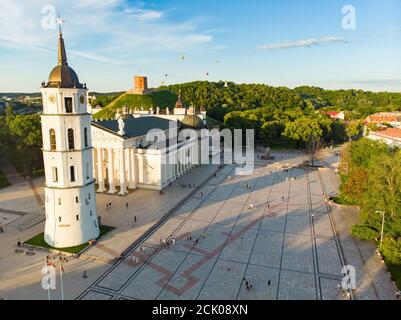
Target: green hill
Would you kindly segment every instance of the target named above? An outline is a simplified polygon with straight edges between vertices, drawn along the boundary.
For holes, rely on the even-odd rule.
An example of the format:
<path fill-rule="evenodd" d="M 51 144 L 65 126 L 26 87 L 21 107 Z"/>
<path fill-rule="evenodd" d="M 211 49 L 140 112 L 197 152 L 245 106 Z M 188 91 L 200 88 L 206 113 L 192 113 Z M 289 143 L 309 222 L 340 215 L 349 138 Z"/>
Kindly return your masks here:
<path fill-rule="evenodd" d="M 105 119 L 114 118 L 116 113 L 117 109 L 121 109 L 122 107 L 127 106 L 130 110 L 136 108 L 140 109 L 141 107 L 145 110 L 158 107 L 163 111 L 166 107 L 173 108 L 177 100 L 177 95 L 169 91 L 160 91 L 152 93 L 141 95 L 137 95 L 126 93 L 121 95 L 114 100 L 100 111 L 94 115 L 94 119 Z"/>

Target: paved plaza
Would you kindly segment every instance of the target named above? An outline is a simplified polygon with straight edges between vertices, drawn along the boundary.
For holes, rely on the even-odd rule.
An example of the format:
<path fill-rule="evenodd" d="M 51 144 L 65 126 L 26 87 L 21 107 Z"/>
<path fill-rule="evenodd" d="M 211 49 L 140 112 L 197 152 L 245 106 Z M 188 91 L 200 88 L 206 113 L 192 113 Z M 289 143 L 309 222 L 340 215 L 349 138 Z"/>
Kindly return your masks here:
<path fill-rule="evenodd" d="M 287 162 L 300 163 L 304 159 L 290 155 L 291 160 L 284 155 L 280 163 L 258 167 L 251 176 L 234 176 L 235 167 L 226 166 L 198 192 L 177 209 L 167 221 L 135 248 L 121 261 L 113 266 L 81 295 L 80 299 L 266 299 L 342 299 L 342 294 L 337 288 L 343 277 L 341 272 L 344 261 L 325 199 L 319 171 L 294 168 L 289 170 L 277 167 Z M 252 286 L 252 290 L 247 290 L 243 282 L 244 277 Z M 171 244 L 163 244 L 164 239 Z"/>
<path fill-rule="evenodd" d="M 290 168 L 305 162 L 305 156 L 298 152 L 276 151 L 273 164 L 258 160 L 256 169 L 251 176 L 235 176 L 235 166 L 226 166 L 213 177 L 216 167 L 198 167 L 165 190 L 163 194 L 147 190 L 137 190 L 124 197 L 102 194 L 97 194 L 97 208 L 104 224 L 117 228 L 79 258 L 70 258 L 64 266 L 64 299 L 71 299 L 274 299 L 345 299 L 336 287 L 342 280 L 341 268 L 346 263 L 356 268 L 357 282 L 356 299 L 393 299 L 396 288 L 385 268 L 376 258 L 374 244 L 351 237 L 348 228 L 357 221 L 357 209 L 332 205 L 327 207 L 324 194 L 331 195 L 338 192 L 339 178 L 333 173 L 339 159 L 331 153 L 320 163 L 327 168 L 315 169 Z M 1 216 L 7 216 L 4 233 L 0 234 L 0 297 L 7 300 L 22 299 L 48 299 L 47 291 L 41 288 L 43 260 L 48 253 L 36 250 L 34 256 L 14 253 L 17 240 L 26 240 L 44 230 L 43 211 L 38 195 L 43 197 L 43 179 L 35 179 L 34 188 L 26 180 L 16 180 L 11 186 L 0 191 Z M 59 285 L 51 293 L 51 299 L 61 299 L 61 291 Z M 124 252 L 124 260 L 113 264 L 112 260 Z M 253 286 L 248 291 L 243 283 L 244 278 Z M 202 184 L 200 191 L 193 188 L 194 183 Z M 112 202 L 112 210 L 105 210 L 108 202 Z M 191 184 L 192 188 L 182 188 L 181 184 Z M 88 278 L 82 279 L 83 271 L 87 271 Z M 163 240 L 169 241 L 169 246 L 162 244 Z M 132 223 L 136 215 L 138 222 Z M 57 275 L 57 285 L 61 281 Z"/>

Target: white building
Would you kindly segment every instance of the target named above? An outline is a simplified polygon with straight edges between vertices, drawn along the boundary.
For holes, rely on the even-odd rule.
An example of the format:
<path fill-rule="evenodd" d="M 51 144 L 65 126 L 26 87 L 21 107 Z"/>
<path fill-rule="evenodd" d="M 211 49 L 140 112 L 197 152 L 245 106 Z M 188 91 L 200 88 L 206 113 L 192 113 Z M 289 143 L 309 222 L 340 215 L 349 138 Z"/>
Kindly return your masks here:
<path fill-rule="evenodd" d="M 91 130 L 91 117 L 87 109 L 87 92 L 86 85 L 81 84 L 74 70 L 68 66 L 63 37 L 60 29 L 58 44 L 58 64 L 51 72 L 47 83 L 43 83 L 41 89 L 43 104 L 42 126 L 43 144 L 43 152 L 45 168 L 45 198 L 46 222 L 44 239 L 52 247 L 61 248 L 79 245 L 99 237 L 99 229 L 96 212 L 95 181 L 93 175 L 93 166 Z"/>
<path fill-rule="evenodd" d="M 92 121 L 92 142 L 95 149 L 94 156 L 95 161 L 94 174 L 99 186 L 97 191 L 102 192 L 126 194 L 128 189 L 142 188 L 147 189 L 161 190 L 194 167 L 209 159 L 209 135 L 202 136 L 201 130 L 204 126 L 203 121 L 195 115 L 187 115 L 182 122 L 172 121 L 157 116 L 129 117 L 125 119 L 98 121 Z M 187 136 L 179 136 L 180 129 L 196 129 L 190 131 L 191 135 Z M 160 134 L 156 137 L 147 135 L 150 131 L 156 129 L 160 130 Z"/>
<path fill-rule="evenodd" d="M 385 143 L 391 147 L 401 147 L 401 129 L 397 128 L 393 128 L 381 127 L 376 131 L 369 131 L 366 135 L 366 137 L 370 139 L 375 141 L 379 141 Z"/>

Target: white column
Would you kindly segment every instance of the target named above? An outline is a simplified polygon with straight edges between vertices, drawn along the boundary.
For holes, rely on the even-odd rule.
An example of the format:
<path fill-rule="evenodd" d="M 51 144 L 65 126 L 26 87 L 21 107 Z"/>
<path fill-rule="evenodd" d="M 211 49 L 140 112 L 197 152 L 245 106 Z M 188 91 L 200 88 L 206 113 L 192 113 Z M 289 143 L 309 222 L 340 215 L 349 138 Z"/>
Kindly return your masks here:
<path fill-rule="evenodd" d="M 136 149 L 132 147 L 131 152 L 132 172 L 132 183 L 133 189 L 135 189 L 137 188 L 138 180 L 138 174 L 137 169 L 138 163 L 136 157 Z"/>
<path fill-rule="evenodd" d="M 129 148 L 127 150 L 128 169 L 128 188 L 130 189 L 134 189 L 133 174 L 133 167 L 132 154 L 132 150 L 133 149 Z"/>
<path fill-rule="evenodd" d="M 114 153 L 112 148 L 109 148 L 108 151 L 108 156 L 109 162 L 108 166 L 109 180 L 109 189 L 108 193 L 113 194 L 116 192 L 114 174 Z"/>
<path fill-rule="evenodd" d="M 120 155 L 120 190 L 119 194 L 121 195 L 125 195 L 127 193 L 126 182 L 125 162 L 125 150 L 126 149 L 122 148 L 119 153 Z"/>
<path fill-rule="evenodd" d="M 98 181 L 98 175 L 97 173 L 98 169 L 97 171 L 98 166 L 96 165 L 97 161 L 97 148 L 92 148 L 92 154 L 93 164 L 92 168 L 93 174 L 93 179 L 94 177 L 95 181 Z"/>
<path fill-rule="evenodd" d="M 98 186 L 99 184 L 98 192 L 102 192 L 106 191 L 105 186 L 105 182 L 103 174 L 103 149 L 101 148 L 97 148 L 97 167 L 98 175 L 97 173 L 98 179 Z"/>
<path fill-rule="evenodd" d="M 180 151 L 178 154 L 178 168 L 179 176 L 182 176 L 183 174 L 182 167 L 181 158 L 182 160 L 181 153 Z"/>

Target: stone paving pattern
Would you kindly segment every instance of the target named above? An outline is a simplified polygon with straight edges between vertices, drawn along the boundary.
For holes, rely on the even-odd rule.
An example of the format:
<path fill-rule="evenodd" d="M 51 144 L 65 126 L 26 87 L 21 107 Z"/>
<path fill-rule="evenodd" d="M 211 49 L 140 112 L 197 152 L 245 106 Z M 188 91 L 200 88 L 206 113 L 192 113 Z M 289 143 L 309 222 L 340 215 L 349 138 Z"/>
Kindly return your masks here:
<path fill-rule="evenodd" d="M 203 198 L 198 194 L 194 195 L 171 216 L 168 221 L 141 243 L 143 253 L 137 247 L 128 255 L 139 257 L 139 263 L 131 264 L 128 257 L 111 268 L 90 287 L 80 295 L 78 299 L 87 299 L 100 292 L 118 299 L 264 299 L 343 299 L 337 288 L 342 279 L 341 271 L 342 265 L 341 251 L 329 218 L 329 208 L 325 201 L 318 171 L 296 168 L 286 171 L 277 168 L 277 164 L 257 168 L 251 176 L 234 176 L 234 166 L 227 166 L 202 188 Z M 176 239 L 174 245 L 162 245 L 160 240 Z M 254 287 L 250 290 L 244 288 L 243 277 Z M 283 156 L 282 162 L 291 160 Z M 301 159 L 291 159 L 298 164 Z M 194 239 L 199 239 L 198 243 L 194 244 Z M 190 234 L 193 241 L 187 239 Z M 257 208 L 250 209 L 251 204 Z"/>

